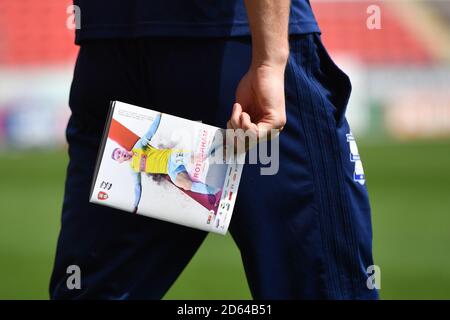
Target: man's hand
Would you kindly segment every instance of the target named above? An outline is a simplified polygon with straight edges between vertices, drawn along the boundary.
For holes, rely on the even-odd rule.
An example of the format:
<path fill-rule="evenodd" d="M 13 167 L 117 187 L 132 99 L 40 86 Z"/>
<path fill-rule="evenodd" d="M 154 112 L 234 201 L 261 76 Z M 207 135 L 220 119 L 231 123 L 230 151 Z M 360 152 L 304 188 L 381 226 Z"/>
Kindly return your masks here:
<path fill-rule="evenodd" d="M 236 92 L 236 100 L 231 117 L 228 123 L 228 128 L 233 129 L 241 128 L 245 131 L 250 130 L 258 136 L 262 133 L 274 129 L 282 130 L 286 122 L 284 87 L 284 72 L 285 64 L 280 65 L 266 65 L 252 66 L 245 76 L 241 79 Z"/>
<path fill-rule="evenodd" d="M 289 54 L 288 29 L 290 0 L 245 0 L 252 36 L 252 63 L 249 70 L 239 83 L 236 93 L 236 100 L 231 117 L 227 124 L 227 128 L 248 130 L 260 139 L 273 129 L 282 130 L 286 122 L 284 87 L 284 72 Z"/>

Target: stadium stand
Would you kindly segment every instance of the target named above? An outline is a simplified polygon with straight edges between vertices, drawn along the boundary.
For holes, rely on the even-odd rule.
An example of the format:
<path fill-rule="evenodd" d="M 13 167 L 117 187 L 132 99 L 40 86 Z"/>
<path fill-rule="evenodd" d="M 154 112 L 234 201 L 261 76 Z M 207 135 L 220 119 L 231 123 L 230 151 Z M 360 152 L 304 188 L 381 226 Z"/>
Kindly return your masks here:
<path fill-rule="evenodd" d="M 419 64 L 432 62 L 435 56 L 411 28 L 396 16 L 395 11 L 388 5 L 389 1 L 353 2 L 311 0 L 324 36 L 324 41 L 331 52 L 347 52 L 360 59 L 363 63 L 376 64 L 414 63 Z M 73 31 L 66 28 L 67 13 L 66 8 L 71 4 L 71 0 L 48 0 L 44 1 L 26 0 L 17 1 L 9 0 L 0 0 L 0 65 L 6 65 L 59 64 L 67 62 L 73 62 L 77 49 L 73 44 Z M 366 21 L 368 16 L 367 7 L 372 4 L 378 5 L 382 11 L 382 30 L 369 30 L 366 26 Z M 430 5 L 441 15 L 450 19 L 450 2 L 442 1 L 430 1 Z"/>
<path fill-rule="evenodd" d="M 0 0 L 0 65 L 18 66 L 42 64 L 54 64 L 73 63 L 77 50 L 73 43 L 73 31 L 66 28 L 66 21 L 68 16 L 66 13 L 67 6 L 71 4 L 71 0 L 48 0 L 44 1 L 28 0 Z"/>
<path fill-rule="evenodd" d="M 312 3 L 323 34 L 323 40 L 330 51 L 340 53 L 349 53 L 364 63 L 371 64 L 423 64 L 433 61 L 434 56 L 411 29 L 400 19 L 387 1 L 360 2 L 326 1 L 313 1 Z M 367 26 L 367 18 L 371 15 L 366 12 L 369 5 L 378 5 L 381 13 L 381 29 L 370 30 Z"/>
<path fill-rule="evenodd" d="M 435 14 L 440 15 L 447 24 L 448 27 L 450 27 L 450 1 L 434 0 L 428 0 L 428 5 L 434 10 Z"/>

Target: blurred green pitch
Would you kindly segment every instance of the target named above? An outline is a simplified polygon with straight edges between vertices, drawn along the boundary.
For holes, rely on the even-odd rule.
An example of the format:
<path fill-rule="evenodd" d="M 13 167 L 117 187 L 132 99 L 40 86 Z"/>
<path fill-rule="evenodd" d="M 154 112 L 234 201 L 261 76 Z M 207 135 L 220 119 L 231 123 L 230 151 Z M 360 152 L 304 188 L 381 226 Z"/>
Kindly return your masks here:
<path fill-rule="evenodd" d="M 385 299 L 450 299 L 450 141 L 404 143 L 392 143 L 376 145 L 360 143 L 360 151 L 367 176 L 373 211 L 375 261 L 381 268 L 381 297 Z M 32 151 L 24 152 L 0 152 L 0 299 L 47 299 L 49 278 L 52 266 L 59 225 L 67 157 L 64 151 L 54 152 Z M 165 299 L 250 299 L 250 295 L 238 251 L 231 238 L 210 235 L 179 279 L 167 294 Z"/>

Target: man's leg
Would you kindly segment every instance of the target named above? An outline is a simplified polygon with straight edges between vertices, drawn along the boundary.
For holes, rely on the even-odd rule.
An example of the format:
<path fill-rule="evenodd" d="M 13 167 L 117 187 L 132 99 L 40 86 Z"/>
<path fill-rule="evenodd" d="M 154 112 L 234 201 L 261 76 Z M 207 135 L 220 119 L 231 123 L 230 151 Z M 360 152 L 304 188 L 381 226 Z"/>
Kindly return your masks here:
<path fill-rule="evenodd" d="M 108 299 L 161 298 L 191 258 L 206 236 L 205 232 L 88 203 L 91 180 L 110 100 L 117 100 L 149 108 L 177 116 L 212 124 L 218 115 L 217 105 L 221 97 L 222 59 L 227 41 L 222 39 L 178 38 L 144 38 L 137 40 L 102 40 L 85 43 L 80 50 L 71 91 L 70 104 L 72 115 L 67 131 L 70 160 L 67 176 L 61 228 L 50 288 L 51 297 L 55 299 Z M 78 265 L 81 269 L 81 290 L 69 290 L 66 285 L 69 274 L 65 271 L 71 265 Z"/>
<path fill-rule="evenodd" d="M 132 42 L 99 41 L 91 43 L 81 48 L 72 85 L 70 103 L 72 114 L 67 130 L 70 161 L 67 171 L 61 228 L 50 286 L 50 296 L 54 299 L 158 299 L 162 297 L 189 261 L 205 237 L 207 233 L 177 225 L 89 203 L 89 193 L 102 131 L 110 100 L 119 100 L 144 106 L 149 103 L 145 96 L 150 88 L 142 77 L 141 66 L 137 64 L 139 52 Z M 67 285 L 68 278 L 71 274 L 70 266 L 79 266 L 81 273 L 81 289 L 70 289 Z"/>
<path fill-rule="evenodd" d="M 177 187 L 187 191 L 190 191 L 201 194 L 206 195 L 208 198 L 209 203 L 217 207 L 220 201 L 220 197 L 221 189 L 219 188 L 213 187 L 207 184 L 200 182 L 192 181 L 189 175 L 185 169 L 176 172 L 168 173 L 172 181 Z"/>
<path fill-rule="evenodd" d="M 190 152 L 174 152 L 169 159 L 168 168 L 168 174 L 172 182 L 178 187 L 185 190 L 190 191 L 201 194 L 214 196 L 222 189 L 215 187 L 211 186 L 205 183 L 198 181 L 193 181 L 189 175 L 187 171 L 186 166 L 188 166 L 188 162 L 192 160 L 193 154 Z"/>
<path fill-rule="evenodd" d="M 231 233 L 240 249 L 253 298 L 266 299 L 322 299 L 377 298 L 377 292 L 366 287 L 367 267 L 372 266 L 370 209 L 366 188 L 361 182 L 354 178 L 355 163 L 350 161 L 350 148 L 347 139 L 350 130 L 343 114 L 351 88 L 348 78 L 333 64 L 322 47 L 318 35 L 304 35 L 291 40 L 291 55 L 286 71 L 286 95 L 287 123 L 279 138 L 280 147 L 279 170 L 275 176 L 261 176 L 259 165 L 245 165 L 231 225 Z M 242 70 L 237 67 L 234 61 L 249 62 L 251 45 L 231 43 L 223 64 L 235 66 L 224 73 L 224 96 L 232 96 L 233 88 L 226 83 L 237 83 Z M 230 112 L 233 98 L 221 101 L 224 113 Z"/>

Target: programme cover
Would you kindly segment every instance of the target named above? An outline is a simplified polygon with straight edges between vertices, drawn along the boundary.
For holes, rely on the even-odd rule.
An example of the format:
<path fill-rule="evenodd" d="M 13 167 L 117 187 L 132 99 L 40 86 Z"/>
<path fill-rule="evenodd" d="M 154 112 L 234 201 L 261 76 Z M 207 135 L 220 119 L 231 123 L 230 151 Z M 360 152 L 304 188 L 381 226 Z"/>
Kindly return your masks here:
<path fill-rule="evenodd" d="M 124 103 L 116 101 L 112 102 L 99 153 L 91 191 L 90 201 L 99 204 L 143 215 L 190 227 L 221 234 L 226 234 L 233 211 L 244 161 L 245 153 L 238 154 L 224 162 L 227 149 L 223 139 L 225 135 L 224 130 L 216 127 Z"/>

